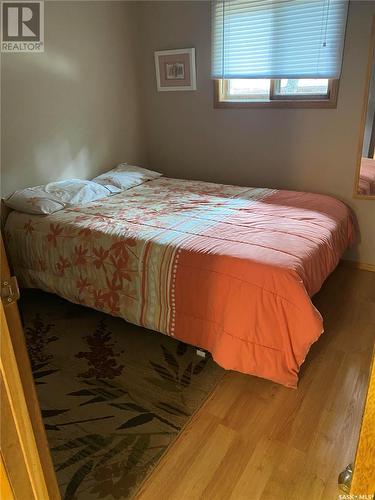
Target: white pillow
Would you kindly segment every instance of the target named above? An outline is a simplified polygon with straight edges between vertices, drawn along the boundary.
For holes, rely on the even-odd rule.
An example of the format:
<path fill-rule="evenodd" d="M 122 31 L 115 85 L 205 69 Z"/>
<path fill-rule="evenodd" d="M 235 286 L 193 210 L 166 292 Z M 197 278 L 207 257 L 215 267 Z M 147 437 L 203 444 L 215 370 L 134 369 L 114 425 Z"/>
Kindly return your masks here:
<path fill-rule="evenodd" d="M 125 190 L 139 185 L 145 182 L 162 176 L 163 174 L 140 167 L 126 164 L 127 163 L 122 163 L 113 169 L 92 179 L 92 181 L 103 185 L 113 193 L 117 192 L 120 190 Z M 116 187 L 117 191 L 115 191 Z"/>
<path fill-rule="evenodd" d="M 110 191 L 103 186 L 94 182 L 80 179 L 68 179 L 62 181 L 52 182 L 45 185 L 22 189 L 12 194 L 9 198 L 4 201 L 6 205 L 18 211 L 33 214 L 51 214 L 68 206 L 88 203 L 105 197 L 110 196 Z"/>
<path fill-rule="evenodd" d="M 44 186 L 46 192 L 52 195 L 60 202 L 64 203 L 66 206 L 84 204 L 106 197 L 110 195 L 109 191 L 103 186 L 97 185 L 97 183 L 88 180 L 76 179 L 68 179 L 63 181 L 53 182 Z"/>

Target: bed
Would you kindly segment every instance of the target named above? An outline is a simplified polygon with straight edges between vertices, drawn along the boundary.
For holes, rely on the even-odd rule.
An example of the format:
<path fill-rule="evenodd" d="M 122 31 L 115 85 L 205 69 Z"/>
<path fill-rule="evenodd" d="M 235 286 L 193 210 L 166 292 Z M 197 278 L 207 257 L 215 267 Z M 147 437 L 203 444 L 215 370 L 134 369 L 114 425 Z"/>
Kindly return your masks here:
<path fill-rule="evenodd" d="M 353 237 L 353 225 L 350 211 L 343 203 L 329 196 L 301 192 L 242 187 L 160 177 L 97 202 L 62 210 L 51 215 L 33 215 L 12 211 L 7 220 L 5 234 L 12 262 L 21 287 L 34 287 L 57 294 L 71 301 L 123 318 L 129 322 L 166 334 L 209 351 L 218 364 L 225 368 L 262 377 L 293 388 L 297 386 L 299 369 L 312 345 L 324 331 L 322 318 L 310 299 L 318 291 L 329 274 L 334 270 Z"/>
<path fill-rule="evenodd" d="M 359 179 L 358 194 L 370 196 L 375 196 L 375 160 L 371 158 L 367 158 L 363 157 L 361 160 Z"/>

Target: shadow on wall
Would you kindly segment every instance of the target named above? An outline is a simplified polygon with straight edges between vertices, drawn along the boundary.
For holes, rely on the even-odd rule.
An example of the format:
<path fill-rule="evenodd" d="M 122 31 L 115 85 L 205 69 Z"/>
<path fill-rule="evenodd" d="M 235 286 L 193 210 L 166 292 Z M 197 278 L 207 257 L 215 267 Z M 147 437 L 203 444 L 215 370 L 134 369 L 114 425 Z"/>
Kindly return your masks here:
<path fill-rule="evenodd" d="M 58 165 L 61 165 L 59 172 L 55 172 L 53 180 L 57 180 L 72 177 L 77 177 L 77 172 L 81 178 L 91 179 L 92 166 L 101 162 L 106 167 L 105 159 L 108 155 L 108 147 L 103 142 L 94 150 L 85 146 L 80 150 L 72 150 L 72 144 L 60 141 L 61 143 L 41 145 L 37 150 L 35 154 L 35 162 L 37 173 L 41 178 L 45 178 L 45 172 L 48 171 L 50 165 L 54 162 Z"/>
<path fill-rule="evenodd" d="M 105 160 L 108 156 L 109 146 L 105 139 L 94 146 L 82 146 L 81 140 L 74 127 L 69 125 L 69 118 L 66 124 L 62 119 L 64 109 L 57 109 L 61 104 L 58 99 L 52 99 L 49 114 L 54 106 L 56 110 L 56 120 L 55 125 L 49 128 L 41 143 L 36 145 L 33 154 L 28 163 L 34 165 L 33 176 L 38 183 L 50 180 L 56 180 L 73 177 L 91 178 L 92 166 L 102 163 L 105 167 Z M 56 98 L 59 93 L 57 89 L 61 86 L 61 94 L 65 93 L 71 96 L 77 95 L 83 76 L 77 63 L 63 55 L 50 51 L 40 56 L 25 58 L 22 70 L 30 72 L 36 71 L 40 73 L 43 80 L 48 82 L 49 87 L 54 89 Z M 25 181 L 25 171 L 20 169 L 14 177 L 15 184 L 20 187 Z M 58 138 L 60 128 L 65 131 Z"/>
<path fill-rule="evenodd" d="M 45 71 L 45 72 L 67 81 L 78 82 L 81 78 L 79 67 L 75 62 L 65 56 L 53 51 L 45 52 L 42 57 L 29 57 L 25 59 L 24 64 L 31 66 L 35 66 L 40 69 Z"/>
<path fill-rule="evenodd" d="M 18 189 L 68 177 L 91 178 L 120 162 L 140 162 L 144 156 L 139 94 L 136 67 L 134 12 L 130 2 L 48 2 L 45 8 L 46 52 L 37 54 L 3 54 L 2 63 L 2 197 Z"/>
<path fill-rule="evenodd" d="M 54 53 L 47 53 L 31 57 L 20 55 L 24 59 L 20 65 L 12 61 L 7 67 L 9 79 L 4 85 L 6 94 L 10 96 L 3 105 L 4 112 L 3 151 L 2 171 L 3 177 L 3 194 L 6 195 L 15 189 L 70 177 L 90 178 L 94 166 L 94 174 L 106 166 L 111 145 L 107 135 L 102 133 L 99 137 L 95 132 L 94 122 L 96 118 L 92 109 L 94 98 L 76 62 Z M 34 75 L 33 79 L 25 79 L 24 75 Z"/>

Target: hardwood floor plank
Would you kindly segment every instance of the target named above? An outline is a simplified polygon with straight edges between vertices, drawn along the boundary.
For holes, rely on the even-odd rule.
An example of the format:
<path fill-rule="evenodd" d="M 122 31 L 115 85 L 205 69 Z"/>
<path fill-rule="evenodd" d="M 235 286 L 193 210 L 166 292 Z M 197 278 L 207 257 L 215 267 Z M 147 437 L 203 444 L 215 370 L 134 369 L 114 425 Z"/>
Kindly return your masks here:
<path fill-rule="evenodd" d="M 188 500 L 192 498 L 201 498 L 204 491 L 210 479 L 225 458 L 236 436 L 235 432 L 220 424 L 218 424 L 210 435 L 206 435 L 202 441 L 199 449 L 196 449 L 196 454 L 195 459 L 191 467 L 186 472 L 182 471 L 184 482 L 178 482 L 178 486 L 174 490 L 172 498 L 175 499 Z M 202 463 L 206 465 L 202 469 Z"/>
<path fill-rule="evenodd" d="M 262 499 L 265 500 L 301 500 L 295 496 L 295 492 L 298 482 L 303 475 L 305 470 L 306 454 L 292 447 L 286 447 L 282 456 L 279 462 L 274 469 L 262 494 Z"/>
<path fill-rule="evenodd" d="M 233 489 L 233 485 L 237 484 L 244 470 L 248 463 L 249 457 L 256 447 L 254 445 L 249 445 L 248 441 L 242 440 L 240 436 L 236 437 L 227 453 L 224 457 L 220 465 L 212 476 L 204 491 L 202 493 L 201 498 L 209 500 L 227 500 L 230 496 Z"/>
<path fill-rule="evenodd" d="M 257 500 L 261 498 L 264 490 L 274 470 L 281 458 L 286 447 L 277 441 L 272 441 L 266 438 L 260 438 L 255 449 L 248 462 L 239 480 L 236 484 L 229 498 L 230 500 L 249 499 Z"/>

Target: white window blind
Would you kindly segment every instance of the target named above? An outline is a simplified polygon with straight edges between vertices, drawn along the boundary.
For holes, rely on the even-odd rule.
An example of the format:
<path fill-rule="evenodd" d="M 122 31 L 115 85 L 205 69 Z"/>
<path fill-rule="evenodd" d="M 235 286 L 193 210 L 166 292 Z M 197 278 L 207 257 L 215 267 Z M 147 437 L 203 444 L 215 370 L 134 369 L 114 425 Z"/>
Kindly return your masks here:
<path fill-rule="evenodd" d="M 212 4 L 212 77 L 216 79 L 255 78 L 269 78 L 274 79 L 289 78 L 293 79 L 302 78 L 336 78 L 340 77 L 348 4 L 347 0 L 214 0 Z"/>

